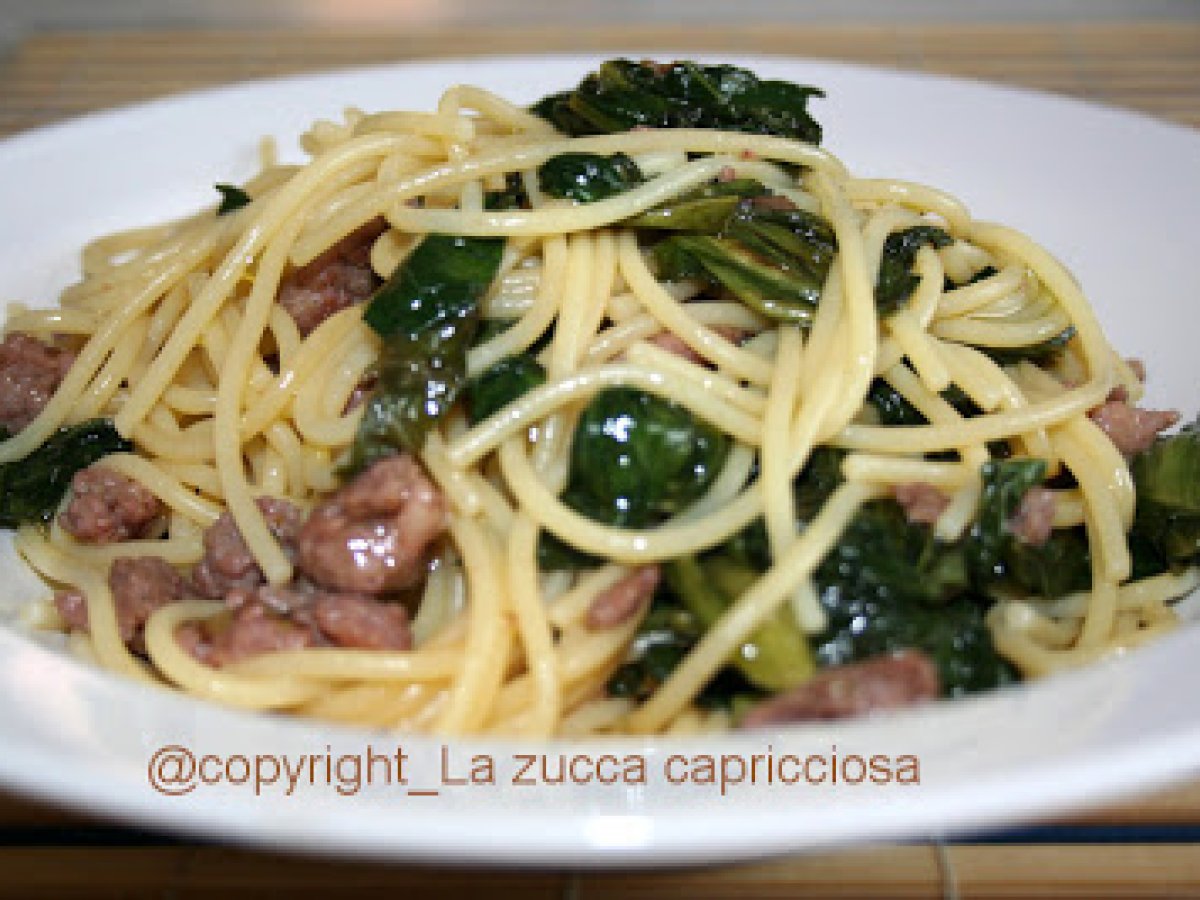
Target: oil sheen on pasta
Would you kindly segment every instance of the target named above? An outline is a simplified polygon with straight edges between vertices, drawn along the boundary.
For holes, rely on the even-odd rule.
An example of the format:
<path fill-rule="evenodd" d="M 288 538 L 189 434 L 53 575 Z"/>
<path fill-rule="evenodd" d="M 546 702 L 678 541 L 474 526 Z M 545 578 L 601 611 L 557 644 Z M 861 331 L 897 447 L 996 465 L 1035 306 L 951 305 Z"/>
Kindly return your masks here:
<path fill-rule="evenodd" d="M 49 593 L 27 616 L 102 666 L 227 704 L 406 730 L 538 736 L 716 730 L 861 714 L 993 688 L 1133 648 L 1175 626 L 1173 600 L 1192 588 L 1200 518 L 1200 441 L 1192 428 L 1163 438 L 1175 416 L 1140 408 L 1143 373 L 1113 350 L 1075 280 L 1051 254 L 1009 226 L 974 220 L 963 203 L 940 190 L 874 173 L 853 174 L 827 149 L 807 105 L 821 92 L 723 66 L 613 62 L 528 109 L 478 87 L 450 86 L 432 111 L 347 112 L 303 135 L 304 163 L 281 164 L 267 145 L 260 173 L 189 219 L 100 238 L 84 249 L 83 276 L 52 311 L 12 307 L 0 356 L 2 518 Z"/>

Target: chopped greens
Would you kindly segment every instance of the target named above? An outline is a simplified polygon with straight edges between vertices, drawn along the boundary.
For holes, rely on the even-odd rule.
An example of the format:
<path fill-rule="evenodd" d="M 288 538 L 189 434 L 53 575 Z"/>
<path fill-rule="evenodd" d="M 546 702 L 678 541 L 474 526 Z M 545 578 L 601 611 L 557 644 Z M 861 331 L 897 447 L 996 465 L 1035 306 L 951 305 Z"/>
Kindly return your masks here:
<path fill-rule="evenodd" d="M 426 236 L 370 300 L 363 318 L 384 340 L 377 368 L 377 385 L 362 418 L 348 468 L 353 472 L 398 449 L 419 451 L 429 430 L 448 412 L 466 383 L 466 355 L 480 324 L 479 302 L 498 271 L 504 240 L 433 234 Z"/>
<path fill-rule="evenodd" d="M 654 246 L 654 255 L 661 276 L 669 280 L 698 278 L 727 291 L 754 310 L 771 319 L 809 326 L 813 321 L 821 289 L 837 249 L 832 230 L 822 219 L 802 211 L 764 208 L 747 200 L 736 204 L 715 235 L 687 233 L 672 235 Z"/>
<path fill-rule="evenodd" d="M 217 183 L 214 188 L 223 196 L 215 214 L 219 216 L 235 211 L 251 203 L 252 199 L 246 191 L 238 186 L 226 183 Z"/>
<path fill-rule="evenodd" d="M 1007 459 L 988 462 L 982 468 L 983 491 L 976 520 L 964 542 L 965 549 L 974 584 L 981 590 L 1003 586 L 1023 593 L 1050 599 L 1088 588 L 1091 582 L 1089 549 L 1086 539 L 1079 529 L 1056 530 L 1044 544 L 1035 546 L 1021 542 L 1008 528 L 1008 522 L 1016 512 L 1025 493 L 1044 479 L 1046 470 L 1044 461 L 1036 459 Z"/>
<path fill-rule="evenodd" d="M 1073 325 L 1069 325 L 1056 335 L 1040 342 L 1025 346 L 1015 347 L 979 347 L 980 350 L 1000 365 L 1010 365 L 1026 360 L 1043 363 L 1061 352 L 1074 337 L 1077 331 Z"/>
<path fill-rule="evenodd" d="M 739 209 L 743 201 L 761 197 L 771 196 L 771 192 L 757 180 L 746 178 L 712 182 L 626 220 L 624 224 L 631 227 L 714 234 L 720 232 L 733 214 Z"/>
<path fill-rule="evenodd" d="M 728 448 L 728 437 L 681 406 L 637 389 L 620 387 L 603 390 L 587 405 L 578 422 L 572 447 L 568 494 L 575 499 L 587 498 L 584 511 L 601 522 L 632 528 L 645 527 L 666 516 L 677 513 L 705 493 L 723 465 Z"/>
<path fill-rule="evenodd" d="M 45 522 L 51 518 L 76 473 L 112 453 L 131 451 L 133 445 L 121 437 L 108 419 L 93 419 L 57 431 L 25 458 L 0 465 L 0 527 L 13 528 L 26 524 Z"/>
<path fill-rule="evenodd" d="M 484 198 L 485 209 L 492 211 L 498 211 L 520 209 L 529 207 L 529 199 L 521 176 L 516 173 L 508 173 L 505 178 L 505 187 L 501 190 L 486 191 Z"/>
<path fill-rule="evenodd" d="M 1131 466 L 1136 488 L 1137 504 L 1133 533 L 1146 550 L 1153 552 L 1167 566 L 1175 568 L 1200 562 L 1200 418 L 1170 436 L 1160 437 L 1150 448 L 1133 459 Z"/>
<path fill-rule="evenodd" d="M 685 61 L 663 64 L 616 59 L 603 63 L 597 71 L 586 76 L 575 89 L 548 96 L 533 106 L 533 112 L 551 122 L 559 131 L 574 136 L 620 132 L 639 127 L 664 128 L 707 128 L 787 137 L 815 144 L 821 140 L 821 128 L 806 110 L 809 98 L 825 96 L 819 89 L 775 80 L 762 80 L 749 71 L 728 65 L 706 65 Z"/>
<path fill-rule="evenodd" d="M 610 156 L 587 153 L 565 153 L 551 158 L 538 169 L 539 188 L 550 196 L 586 203 L 607 199 L 629 190 L 643 182 L 644 178 L 636 163 L 625 153 L 616 153 Z"/>
<path fill-rule="evenodd" d="M 807 326 L 812 323 L 826 277 L 837 250 L 835 233 L 824 219 L 800 209 L 788 208 L 786 198 L 774 198 L 764 186 L 748 178 L 715 183 L 630 219 L 625 224 L 659 232 L 676 231 L 653 245 L 660 276 L 668 280 L 698 279 L 732 295 L 767 318 Z M 917 251 L 924 245 L 947 246 L 952 240 L 944 230 L 933 226 L 914 226 L 890 235 L 885 242 L 875 292 L 876 306 L 881 316 L 891 315 L 905 304 L 920 280 L 910 271 Z"/>
<path fill-rule="evenodd" d="M 963 547 L 938 541 L 928 526 L 909 523 L 895 501 L 883 500 L 866 504 L 813 577 L 829 624 L 815 640 L 817 659 L 824 665 L 839 665 L 906 648 L 923 649 L 938 666 L 943 691 L 948 697 L 986 689 L 1011 681 L 1014 674 L 993 648 L 983 617 L 987 602 L 972 591 Z"/>
<path fill-rule="evenodd" d="M 814 661 L 806 640 L 788 609 L 781 609 L 753 632 L 730 661 L 752 685 L 767 691 L 780 691 L 800 684 L 814 673 Z M 712 627 L 738 597 L 754 583 L 759 574 L 755 571 L 720 556 L 701 563 L 692 556 L 671 561 L 665 568 L 667 584 L 704 630 Z"/>
<path fill-rule="evenodd" d="M 470 422 L 474 425 L 493 415 L 534 388 L 544 383 L 546 379 L 546 370 L 529 354 L 519 354 L 502 359 L 470 382 L 466 395 Z"/>
<path fill-rule="evenodd" d="M 945 230 L 933 226 L 917 225 L 890 234 L 884 242 L 875 291 L 876 306 L 882 316 L 887 316 L 903 307 L 921 280 L 911 270 L 918 250 L 927 244 L 936 248 L 948 246 L 954 241 Z"/>
<path fill-rule="evenodd" d="M 728 437 L 681 406 L 635 388 L 619 387 L 605 390 L 596 395 L 581 414 L 574 435 L 567 488 L 562 495 L 563 502 L 577 512 L 599 523 L 626 528 L 644 528 L 680 511 L 704 494 L 720 471 L 728 451 Z M 544 569 L 572 569 L 597 564 L 594 560 L 546 533 L 539 547 L 539 564 Z"/>

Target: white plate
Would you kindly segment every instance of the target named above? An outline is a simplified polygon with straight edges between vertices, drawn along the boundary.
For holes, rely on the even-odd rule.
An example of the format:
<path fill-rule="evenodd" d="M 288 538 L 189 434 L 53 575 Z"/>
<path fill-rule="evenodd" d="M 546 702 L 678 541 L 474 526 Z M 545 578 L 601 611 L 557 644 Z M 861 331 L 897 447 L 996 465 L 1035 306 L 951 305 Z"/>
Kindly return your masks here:
<path fill-rule="evenodd" d="M 1197 630 L 1190 626 L 1146 651 L 1027 687 L 884 719 L 688 741 L 623 741 L 583 746 L 458 742 L 392 737 L 232 711 L 98 673 L 11 630 L 0 629 L 0 781 L 9 788 L 113 816 L 228 839 L 340 854 L 557 866 L 710 862 L 876 839 L 921 838 L 1030 819 L 1158 786 L 1200 771 L 1200 692 L 1195 689 Z M 1021 227 L 1054 251 L 1077 273 L 1119 348 L 1148 360 L 1154 401 L 1196 413 L 1196 336 L 1200 331 L 1195 244 L 1200 231 L 1200 134 L 1127 113 L 990 86 L 816 62 L 764 58 L 737 60 L 761 73 L 824 86 L 829 98 L 813 104 L 830 148 L 860 174 L 898 176 L 940 186 L 962 197 L 977 215 Z M 259 135 L 272 132 L 288 145 L 314 117 L 333 117 L 343 108 L 429 108 L 443 87 L 458 81 L 483 84 L 523 102 L 575 83 L 599 58 L 546 58 L 440 62 L 273 81 L 174 98 L 34 132 L 0 144 L 0 300 L 48 301 L 76 275 L 78 247 L 98 233 L 181 214 L 215 199 L 211 184 L 251 175 Z M 184 796 L 164 797 L 147 784 L 151 754 L 168 743 L 202 754 L 285 757 L 406 752 L 407 786 L 381 784 L 384 766 L 373 763 L 374 784 L 346 797 L 327 784 L 320 757 L 287 797 L 283 784 L 202 786 Z M 732 772 L 758 755 L 847 758 L 851 755 L 919 756 L 920 785 L 766 783 L 766 774 L 728 789 L 670 782 L 666 768 L 671 754 L 728 756 Z M 517 753 L 550 758 L 583 751 L 645 760 L 646 784 L 512 785 Z M 9 605 L 37 592 L 36 582 L 10 556 L 0 561 Z M 494 759 L 497 785 L 453 785 L 442 782 L 467 774 L 474 754 Z M 437 788 L 439 796 L 410 796 L 409 788 Z M 354 764 L 342 761 L 348 794 Z"/>

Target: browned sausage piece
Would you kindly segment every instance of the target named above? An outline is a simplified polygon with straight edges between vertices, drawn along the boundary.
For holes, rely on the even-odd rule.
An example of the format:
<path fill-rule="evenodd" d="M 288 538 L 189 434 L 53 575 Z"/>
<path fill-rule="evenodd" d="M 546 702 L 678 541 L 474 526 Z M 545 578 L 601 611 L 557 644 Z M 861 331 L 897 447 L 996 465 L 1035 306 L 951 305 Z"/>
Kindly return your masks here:
<path fill-rule="evenodd" d="M 822 670 L 807 682 L 790 691 L 767 700 L 750 710 L 742 720 L 741 728 L 756 728 L 771 725 L 855 717 L 881 710 L 895 709 L 936 698 L 940 692 L 937 667 L 925 654 L 915 650 L 903 650 L 892 654 Z"/>
<path fill-rule="evenodd" d="M 1023 543 L 1034 546 L 1041 546 L 1048 540 L 1052 532 L 1056 506 L 1056 497 L 1055 492 L 1042 486 L 1036 485 L 1026 491 L 1019 504 L 1016 511 L 1006 524 L 1007 529 Z"/>
<path fill-rule="evenodd" d="M 1160 411 L 1139 408 L 1122 399 L 1111 399 L 1089 412 L 1089 416 L 1108 437 L 1121 453 L 1131 457 L 1149 448 L 1159 433 L 1177 423 L 1180 417 L 1178 411 Z"/>
<path fill-rule="evenodd" d="M 114 560 L 109 572 L 108 581 L 112 594 L 120 636 L 125 643 L 137 649 L 141 649 L 141 635 L 143 627 L 152 614 L 160 608 L 183 599 L 186 593 L 186 583 L 182 576 L 166 561 L 158 557 L 146 556 L 142 557 L 120 557 Z M 88 629 L 87 605 L 83 596 L 76 591 L 56 594 L 55 603 L 60 615 L 69 627 L 83 631 Z"/>
<path fill-rule="evenodd" d="M 226 665 L 264 653 L 331 645 L 341 647 L 376 650 L 409 650 L 413 643 L 406 609 L 401 604 L 387 603 L 366 595 L 345 593 L 329 593 L 306 583 L 287 587 L 262 586 L 252 591 L 232 590 L 227 599 L 232 608 L 232 615 L 180 628 L 175 635 L 182 647 L 198 660 L 216 666 Z"/>
<path fill-rule="evenodd" d="M 646 565 L 633 570 L 613 585 L 595 596 L 589 606 L 585 621 L 587 628 L 591 630 L 600 630 L 614 627 L 625 622 L 638 613 L 653 596 L 660 581 L 661 573 L 659 565 Z"/>
<path fill-rule="evenodd" d="M 897 484 L 893 490 L 894 498 L 903 509 L 908 523 L 934 525 L 950 503 L 949 498 L 933 485 L 918 483 Z"/>
<path fill-rule="evenodd" d="M 98 464 L 79 471 L 74 476 L 67 506 L 58 518 L 64 530 L 81 542 L 96 544 L 105 544 L 150 536 L 149 530 L 163 512 L 162 504 L 156 496 L 138 482 L 109 467 Z"/>
<path fill-rule="evenodd" d="M 314 510 L 299 534 L 297 563 L 300 571 L 320 585 L 330 590 L 374 594 L 411 587 L 423 578 L 426 550 L 446 530 L 447 508 L 443 496 L 411 455 L 387 457 L 374 463 Z"/>
<path fill-rule="evenodd" d="M 205 555 L 192 571 L 192 583 L 202 596 L 219 600 L 224 599 L 229 592 L 236 589 L 251 591 L 265 582 L 265 578 L 238 529 L 230 513 L 226 510 L 205 533 L 203 540 Z M 289 502 L 273 498 L 258 498 L 257 503 L 274 537 L 289 551 L 294 547 L 302 517 L 300 510 Z"/>
<path fill-rule="evenodd" d="M 59 615 L 70 630 L 81 631 L 88 631 L 88 615 L 86 599 L 82 593 L 73 590 L 57 592 L 54 597 L 54 602 Z"/>
<path fill-rule="evenodd" d="M 21 431 L 37 416 L 50 400 L 74 361 L 75 355 L 70 351 L 46 344 L 29 335 L 17 332 L 9 334 L 0 343 L 0 424 L 12 434 Z"/>
<path fill-rule="evenodd" d="M 292 317 L 302 335 L 307 335 L 332 315 L 371 296 L 380 282 L 370 266 L 370 248 L 385 226 L 379 219 L 353 232 L 302 268 L 287 275 L 281 282 L 278 301 Z"/>
<path fill-rule="evenodd" d="M 269 609 L 262 603 L 250 602 L 233 611 L 232 619 L 221 627 L 212 628 L 200 627 L 201 640 L 197 641 L 194 634 L 188 634 L 181 628 L 176 639 L 197 658 L 218 667 L 234 663 L 268 652 L 305 649 L 319 642 L 313 629 Z"/>
<path fill-rule="evenodd" d="M 322 593 L 315 598 L 312 611 L 313 618 L 323 634 L 336 646 L 372 650 L 407 650 L 412 648 L 412 636 L 406 608 L 397 603 L 386 603 L 369 596 L 343 593 L 336 594 Z"/>

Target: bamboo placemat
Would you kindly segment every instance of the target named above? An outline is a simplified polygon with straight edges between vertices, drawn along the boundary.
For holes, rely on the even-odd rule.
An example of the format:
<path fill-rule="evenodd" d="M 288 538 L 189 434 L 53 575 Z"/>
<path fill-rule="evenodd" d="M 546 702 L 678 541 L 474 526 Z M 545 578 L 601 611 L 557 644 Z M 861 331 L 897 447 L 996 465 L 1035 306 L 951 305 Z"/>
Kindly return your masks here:
<path fill-rule="evenodd" d="M 953 25 L 732 25 L 717 27 L 611 26 L 396 32 L 280 31 L 176 31 L 56 33 L 37 36 L 20 45 L 0 71 L 0 133 L 8 133 L 83 112 L 189 89 L 259 77 L 406 59 L 538 51 L 677 50 L 762 52 L 826 58 L 979 78 L 1056 92 L 1135 109 L 1195 127 L 1200 126 L 1200 22 L 1162 22 Z"/>
<path fill-rule="evenodd" d="M 1200 897 L 1200 787 L 1199 783 L 1058 823 L 946 845 L 926 843 L 858 849 L 713 870 L 590 875 L 463 871 L 304 859 L 183 841 L 59 811 L 0 794 L 0 897 L 387 896 L 590 898 L 845 897 Z M 1200 128 L 1200 22 L 1075 22 L 1046 24 L 798 25 L 667 26 L 428 30 L 399 33 L 307 31 L 159 31 L 40 34 L 26 41 L 0 66 L 0 135 L 90 111 L 195 88 L 261 77 L 407 59 L 537 51 L 675 50 L 782 53 L 973 77 L 1066 94 L 1136 110 Z"/>

